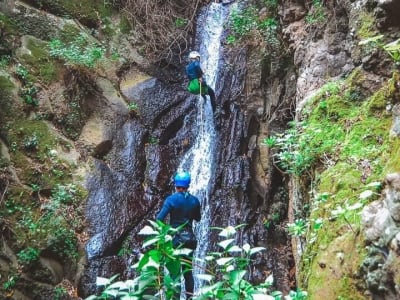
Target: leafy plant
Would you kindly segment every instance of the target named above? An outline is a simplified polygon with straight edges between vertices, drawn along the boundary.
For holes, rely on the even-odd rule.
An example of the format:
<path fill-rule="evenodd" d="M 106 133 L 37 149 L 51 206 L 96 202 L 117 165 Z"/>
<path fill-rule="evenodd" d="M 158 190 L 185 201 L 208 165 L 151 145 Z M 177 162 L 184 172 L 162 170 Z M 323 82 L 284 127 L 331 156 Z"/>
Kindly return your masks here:
<path fill-rule="evenodd" d="M 365 39 L 359 42 L 359 45 L 363 46 L 367 45 L 371 45 L 382 49 L 389 55 L 396 64 L 400 64 L 400 39 L 394 41 L 387 44 L 385 44 L 381 41 L 384 37 L 384 35 L 378 35 L 373 37 Z"/>
<path fill-rule="evenodd" d="M 309 24 L 320 24 L 325 22 L 326 20 L 326 15 L 324 10 L 323 5 L 321 0 L 313 0 L 311 9 L 308 13 L 306 17 L 306 22 Z"/>
<path fill-rule="evenodd" d="M 58 300 L 63 298 L 63 296 L 67 295 L 67 291 L 64 287 L 58 286 L 56 288 L 55 286 L 54 293 L 54 300 Z"/>
<path fill-rule="evenodd" d="M 24 148 L 29 151 L 37 150 L 39 145 L 39 140 L 36 134 L 35 133 L 30 136 L 24 138 L 23 143 Z"/>
<path fill-rule="evenodd" d="M 128 109 L 131 111 L 135 111 L 139 108 L 138 107 L 137 103 L 133 102 L 132 102 L 128 104 Z"/>
<path fill-rule="evenodd" d="M 8 55 L 3 55 L 1 56 L 0 57 L 0 69 L 6 69 L 10 63 L 11 57 Z"/>
<path fill-rule="evenodd" d="M 308 225 L 306 221 L 302 219 L 296 219 L 294 223 L 289 223 L 288 226 L 288 231 L 290 235 L 298 236 L 302 236 L 306 233 L 307 227 Z"/>
<path fill-rule="evenodd" d="M 180 18 L 176 18 L 175 21 L 175 26 L 179 28 L 186 26 L 188 21 L 186 19 Z"/>
<path fill-rule="evenodd" d="M 71 204 L 73 201 L 75 197 L 74 196 L 76 192 L 76 187 L 74 184 L 64 185 L 58 184 L 53 188 L 52 192 L 52 196 L 51 197 L 54 202 L 66 204 Z"/>
<path fill-rule="evenodd" d="M 80 34 L 75 40 L 69 43 L 64 43 L 63 41 L 56 39 L 49 41 L 49 52 L 51 56 L 60 58 L 65 60 L 66 64 L 71 65 L 80 65 L 88 67 L 93 68 L 98 61 L 104 57 L 105 52 L 105 48 L 102 46 L 94 43 L 90 43 L 87 38 L 84 34 Z"/>
<path fill-rule="evenodd" d="M 10 290 L 14 287 L 16 283 L 19 278 L 18 276 L 14 275 L 10 276 L 9 276 L 7 281 L 3 283 L 3 288 L 6 290 Z"/>
<path fill-rule="evenodd" d="M 190 255 L 191 249 L 173 249 L 172 244 L 173 235 L 180 229 L 175 229 L 158 221 L 154 222 L 150 221 L 151 226 L 145 226 L 139 233 L 147 237 L 143 244 L 143 248 L 147 249 L 138 262 L 133 266 L 139 274 L 135 279 L 123 281 L 115 281 L 118 275 L 114 275 L 110 279 L 97 277 L 96 285 L 105 287 L 100 296 L 91 295 L 87 300 L 100 299 L 134 299 L 171 299 L 180 284 L 180 277 L 175 275 L 180 273 L 180 267 L 181 261 L 186 262 L 185 256 Z M 261 247 L 250 248 L 250 244 L 234 245 L 236 230 L 244 225 L 240 225 L 235 227 L 215 228 L 220 231 L 219 236 L 221 240 L 218 245 L 222 251 L 209 253 L 205 258 L 207 265 L 203 274 L 199 274 L 198 278 L 206 283 L 200 288 L 199 295 L 195 295 L 192 299 L 241 299 L 245 300 L 270 299 L 281 299 L 282 294 L 278 291 L 270 292 L 273 280 L 270 275 L 265 282 L 259 285 L 252 285 L 246 278 L 252 257 L 265 248 Z"/>
<path fill-rule="evenodd" d="M 263 138 L 262 144 L 267 145 L 267 146 L 272 148 L 272 147 L 276 146 L 277 142 L 277 141 L 276 137 L 272 136 L 269 137 L 264 139 Z"/>
<path fill-rule="evenodd" d="M 17 255 L 19 262 L 23 264 L 29 264 L 37 260 L 38 260 L 40 251 L 34 248 L 29 247 L 25 249 L 20 251 Z"/>

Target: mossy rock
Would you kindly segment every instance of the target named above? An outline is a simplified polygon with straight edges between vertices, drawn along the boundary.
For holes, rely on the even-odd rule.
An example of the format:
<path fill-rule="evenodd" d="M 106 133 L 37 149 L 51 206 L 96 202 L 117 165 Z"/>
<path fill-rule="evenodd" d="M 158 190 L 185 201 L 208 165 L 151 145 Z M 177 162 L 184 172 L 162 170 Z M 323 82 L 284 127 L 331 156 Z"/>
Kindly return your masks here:
<path fill-rule="evenodd" d="M 310 300 L 329 299 L 353 299 L 351 300 L 365 299 L 365 295 L 356 288 L 359 279 L 355 277 L 360 267 L 362 261 L 365 255 L 365 249 L 361 246 L 363 243 L 359 235 L 355 236 L 354 232 L 350 231 L 333 240 L 323 251 L 319 251 L 317 255 L 314 259 L 309 273 L 307 289 Z"/>
<path fill-rule="evenodd" d="M 48 47 L 48 43 L 32 36 L 23 36 L 22 39 L 22 46 L 17 53 L 17 55 L 21 60 L 24 66 L 27 66 L 30 71 L 30 75 L 33 75 L 32 82 L 39 81 L 44 83 L 47 85 L 54 81 L 58 81 L 61 73 L 61 66 L 57 64 L 57 61 L 51 58 L 49 54 Z"/>
<path fill-rule="evenodd" d="M 31 0 L 27 1 L 24 1 L 30 4 L 39 9 L 44 10 L 56 15 L 66 18 L 74 18 L 78 20 L 85 25 L 93 28 L 97 27 L 102 19 L 111 15 L 112 7 L 108 5 L 102 0 L 89 0 L 85 1 L 77 0 Z"/>
<path fill-rule="evenodd" d="M 342 190 L 349 191 L 358 189 L 361 183 L 361 172 L 353 165 L 343 162 L 341 162 L 323 172 L 320 176 L 320 182 L 318 188 L 319 192 L 322 193 L 326 192 L 331 194 L 335 194 Z M 337 175 L 340 174 L 340 176 Z"/>
<path fill-rule="evenodd" d="M 1 119 L 0 130 L 4 133 L 7 129 L 6 127 L 15 119 L 17 119 L 22 116 L 23 112 L 21 103 L 18 102 L 17 98 L 17 88 L 9 75 L 0 71 L 0 121 Z"/>

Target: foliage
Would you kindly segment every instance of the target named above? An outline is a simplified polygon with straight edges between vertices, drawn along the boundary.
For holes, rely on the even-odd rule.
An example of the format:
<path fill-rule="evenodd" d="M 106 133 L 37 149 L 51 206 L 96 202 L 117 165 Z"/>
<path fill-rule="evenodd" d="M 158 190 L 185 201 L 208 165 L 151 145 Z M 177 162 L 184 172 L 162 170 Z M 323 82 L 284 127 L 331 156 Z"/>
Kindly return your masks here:
<path fill-rule="evenodd" d="M 306 17 L 306 22 L 309 24 L 321 24 L 325 22 L 326 20 L 326 15 L 324 10 L 323 5 L 321 0 L 313 0 L 312 2 L 312 6 Z"/>
<path fill-rule="evenodd" d="M 231 31 L 231 34 L 227 36 L 227 43 L 230 44 L 236 43 L 239 40 L 250 36 L 255 37 L 259 36 L 266 46 L 270 51 L 276 50 L 279 46 L 279 42 L 277 36 L 278 22 L 274 17 L 260 18 L 258 13 L 258 9 L 254 6 L 250 6 L 244 9 L 233 9 L 230 16 L 229 23 L 229 27 Z"/>
<path fill-rule="evenodd" d="M 132 102 L 128 104 L 128 109 L 131 111 L 136 111 L 138 110 L 138 106 L 137 103 L 133 102 Z"/>
<path fill-rule="evenodd" d="M 19 94 L 23 99 L 26 104 L 34 105 L 38 105 L 38 100 L 36 97 L 37 92 L 39 91 L 37 87 L 35 86 L 33 82 L 33 78 L 25 66 L 18 64 L 15 72 L 16 72 L 17 77 L 21 80 L 22 85 L 19 91 Z"/>
<path fill-rule="evenodd" d="M 400 39 L 398 39 L 392 42 L 386 44 L 382 42 L 384 35 L 378 35 L 373 37 L 365 39 L 359 42 L 359 45 L 363 46 L 368 45 L 372 45 L 379 48 L 383 49 L 391 58 L 396 64 L 400 64 Z"/>
<path fill-rule="evenodd" d="M 27 248 L 22 250 L 18 253 L 17 254 L 18 260 L 23 264 L 29 264 L 39 259 L 39 250 L 31 247 L 29 247 Z"/>
<path fill-rule="evenodd" d="M 150 221 L 151 226 L 145 226 L 139 233 L 147 237 L 143 244 L 145 251 L 134 267 L 138 273 L 137 277 L 131 280 L 121 281 L 115 281 L 117 274 L 109 279 L 100 277 L 97 278 L 97 285 L 106 287 L 99 296 L 92 295 L 86 300 L 101 299 L 146 299 L 170 299 L 179 288 L 180 282 L 180 263 L 191 263 L 186 258 L 192 250 L 182 248 L 174 249 L 172 245 L 173 236 L 179 229 L 175 229 L 158 221 L 154 222 Z M 221 240 L 218 244 L 220 251 L 209 253 L 205 258 L 208 265 L 204 270 L 205 274 L 199 274 L 198 278 L 206 283 L 200 288 L 199 295 L 195 295 L 193 299 L 272 299 L 281 299 L 281 293 L 276 291 L 271 293 L 272 277 L 268 277 L 265 283 L 255 286 L 246 280 L 252 257 L 265 248 L 259 247 L 251 248 L 248 243 L 241 246 L 235 245 L 235 235 L 239 227 L 229 226 L 225 228 L 218 228 Z M 302 299 L 293 297 L 288 299 Z"/>
<path fill-rule="evenodd" d="M 95 66 L 97 62 L 103 58 L 105 54 L 105 49 L 103 46 L 93 43 L 89 42 L 88 38 L 85 34 L 81 33 L 75 40 L 69 43 L 64 43 L 63 41 L 56 39 L 50 41 L 49 46 L 49 52 L 51 56 L 59 58 L 65 60 L 67 65 L 72 65 L 85 66 L 91 68 Z"/>
<path fill-rule="evenodd" d="M 307 229 L 307 222 L 303 219 L 296 219 L 294 223 L 292 223 L 288 224 L 288 230 L 290 235 L 299 236 L 301 236 L 305 234 Z"/>
<path fill-rule="evenodd" d="M 14 288 L 18 279 L 19 279 L 19 276 L 15 275 L 10 275 L 7 280 L 3 284 L 3 288 L 6 290 L 10 290 Z"/>

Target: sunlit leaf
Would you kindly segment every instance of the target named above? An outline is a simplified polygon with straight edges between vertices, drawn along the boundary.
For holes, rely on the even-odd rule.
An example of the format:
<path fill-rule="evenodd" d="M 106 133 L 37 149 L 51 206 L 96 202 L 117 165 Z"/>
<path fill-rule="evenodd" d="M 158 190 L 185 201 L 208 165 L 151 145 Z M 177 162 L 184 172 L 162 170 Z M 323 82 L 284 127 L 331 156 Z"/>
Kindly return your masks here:
<path fill-rule="evenodd" d="M 155 237 L 157 238 L 153 238 L 148 240 L 144 242 L 142 248 L 145 248 L 149 246 L 158 242 L 159 241 L 159 237 Z"/>
<path fill-rule="evenodd" d="M 252 255 L 258 252 L 265 250 L 265 248 L 263 247 L 257 247 L 250 249 L 250 255 Z"/>
<path fill-rule="evenodd" d="M 156 231 L 150 226 L 146 225 L 145 227 L 140 230 L 138 234 L 141 235 L 156 235 L 160 234 Z"/>
<path fill-rule="evenodd" d="M 234 245 L 228 249 L 229 254 L 230 253 L 237 252 L 242 252 L 242 250 L 239 246 L 235 245 Z"/>
<path fill-rule="evenodd" d="M 105 286 L 109 284 L 111 283 L 109 282 L 111 282 L 109 278 L 99 277 L 97 277 L 96 280 L 96 285 L 99 286 Z"/>
<path fill-rule="evenodd" d="M 231 260 L 232 262 L 234 258 L 230 257 L 223 257 L 218 259 L 217 258 L 216 263 L 221 266 L 231 262 Z"/>
<path fill-rule="evenodd" d="M 229 226 L 225 228 L 219 233 L 219 236 L 224 237 L 229 237 L 235 234 L 236 233 L 236 229 L 232 226 Z"/>
<path fill-rule="evenodd" d="M 365 190 L 367 191 L 362 192 L 359 197 L 360 199 L 364 200 L 369 198 L 374 195 L 374 192 L 370 190 Z"/>
<path fill-rule="evenodd" d="M 217 244 L 220 246 L 225 250 L 228 246 L 234 242 L 234 239 L 229 239 L 222 241 Z"/>

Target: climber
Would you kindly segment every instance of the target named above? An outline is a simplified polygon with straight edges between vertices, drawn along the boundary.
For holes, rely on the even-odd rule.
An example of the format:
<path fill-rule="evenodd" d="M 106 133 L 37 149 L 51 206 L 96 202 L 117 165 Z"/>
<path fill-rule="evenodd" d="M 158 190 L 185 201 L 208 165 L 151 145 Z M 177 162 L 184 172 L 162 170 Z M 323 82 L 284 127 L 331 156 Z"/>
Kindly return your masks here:
<path fill-rule="evenodd" d="M 200 203 L 197 197 L 191 195 L 188 191 L 191 179 L 189 172 L 178 172 L 174 178 L 174 183 L 176 192 L 166 198 L 162 207 L 156 218 L 158 220 L 163 221 L 169 213 L 169 222 L 171 226 L 175 228 L 183 226 L 183 230 L 179 231 L 173 238 L 173 247 L 182 247 L 194 250 L 197 245 L 197 241 L 193 231 L 193 220 L 199 221 L 201 217 L 200 207 Z M 182 271 L 185 281 L 186 298 L 189 299 L 193 295 L 194 283 L 192 268 L 182 262 Z M 191 261 L 193 257 L 185 257 L 186 261 L 188 259 Z M 179 300 L 180 291 L 176 295 Z"/>
<path fill-rule="evenodd" d="M 196 95 L 201 94 L 206 101 L 205 95 L 210 95 L 211 105 L 214 113 L 216 113 L 216 102 L 214 90 L 209 86 L 207 84 L 203 76 L 204 74 L 201 68 L 200 63 L 200 55 L 197 51 L 193 51 L 189 53 L 190 63 L 186 67 L 186 73 L 189 80 L 189 84 L 187 88 L 189 92 Z"/>

